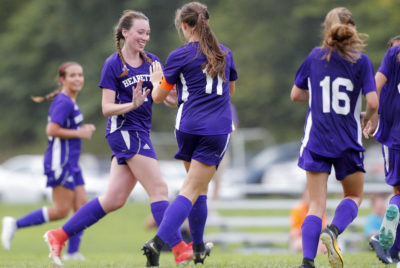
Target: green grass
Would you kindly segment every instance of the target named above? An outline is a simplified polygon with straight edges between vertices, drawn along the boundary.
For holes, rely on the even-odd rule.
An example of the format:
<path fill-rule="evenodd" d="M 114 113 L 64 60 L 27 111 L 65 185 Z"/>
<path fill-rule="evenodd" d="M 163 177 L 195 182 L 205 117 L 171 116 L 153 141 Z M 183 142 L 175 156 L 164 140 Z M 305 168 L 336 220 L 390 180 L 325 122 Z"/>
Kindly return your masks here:
<path fill-rule="evenodd" d="M 144 226 L 144 219 L 150 215 L 149 204 L 128 203 L 125 207 L 108 215 L 90 228 L 86 230 L 81 247 L 81 251 L 87 259 L 85 262 L 65 262 L 63 267 L 144 267 L 145 259 L 140 250 L 144 242 L 153 237 L 155 230 L 146 230 Z M 60 221 L 39 226 L 19 230 L 14 238 L 11 251 L 0 250 L 0 267 L 54 267 L 47 258 L 48 252 L 47 246 L 43 241 L 42 237 L 46 230 L 59 227 L 65 221 Z M 301 254 L 246 254 L 238 253 L 238 247 L 233 247 L 228 251 L 222 251 L 217 245 L 210 256 L 206 261 L 205 267 L 298 267 L 301 261 Z M 344 254 L 345 267 L 395 267 L 394 265 L 386 266 L 380 263 L 372 251 L 353 254 Z M 9 216 L 19 217 L 41 206 L 39 205 L 8 205 L 0 203 L 0 217 Z M 161 267 L 175 267 L 172 253 L 163 253 L 160 260 Z M 315 261 L 318 267 L 329 267 L 326 255 L 318 255 Z M 186 267 L 196 267 L 192 264 Z"/>

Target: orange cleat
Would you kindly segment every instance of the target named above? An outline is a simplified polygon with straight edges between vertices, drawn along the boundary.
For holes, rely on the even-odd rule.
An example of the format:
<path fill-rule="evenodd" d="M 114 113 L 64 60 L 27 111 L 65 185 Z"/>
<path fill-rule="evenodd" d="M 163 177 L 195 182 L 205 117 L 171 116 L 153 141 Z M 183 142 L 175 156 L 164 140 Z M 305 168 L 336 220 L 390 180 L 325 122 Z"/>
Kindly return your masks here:
<path fill-rule="evenodd" d="M 188 244 L 186 244 L 182 239 L 182 241 L 175 245 L 172 249 L 173 254 L 177 265 L 183 265 L 187 264 L 192 260 L 193 256 L 192 242 Z"/>
<path fill-rule="evenodd" d="M 50 252 L 49 257 L 55 265 L 60 266 L 64 265 L 63 264 L 60 256 L 66 240 L 69 238 L 61 228 L 60 229 L 47 231 L 44 235 L 44 239 L 47 244 L 48 244 Z"/>

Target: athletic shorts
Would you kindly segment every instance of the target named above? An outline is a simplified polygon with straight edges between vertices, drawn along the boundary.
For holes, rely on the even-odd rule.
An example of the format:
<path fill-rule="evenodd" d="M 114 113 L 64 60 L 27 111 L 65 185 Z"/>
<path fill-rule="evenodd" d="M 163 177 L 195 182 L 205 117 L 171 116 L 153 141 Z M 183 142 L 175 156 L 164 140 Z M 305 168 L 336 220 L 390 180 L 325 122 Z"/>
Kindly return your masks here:
<path fill-rule="evenodd" d="M 382 145 L 382 151 L 384 160 L 385 168 L 385 179 L 387 183 L 388 184 L 392 186 L 396 186 L 400 185 L 400 150 L 392 149 L 384 145 Z"/>
<path fill-rule="evenodd" d="M 332 165 L 334 166 L 336 177 L 336 179 L 340 181 L 344 179 L 349 175 L 354 173 L 360 171 L 365 173 L 363 161 L 364 160 L 364 156 L 363 152 L 352 150 L 348 150 L 342 153 L 342 156 L 337 158 L 332 158 L 319 155 L 311 151 L 306 148 L 304 148 L 302 153 L 299 157 L 298 164 L 299 167 L 307 171 L 324 172 L 328 172 L 330 175 Z"/>
<path fill-rule="evenodd" d="M 193 159 L 205 164 L 218 166 L 222 159 L 228 147 L 230 140 L 230 134 L 216 135 L 198 135 L 186 133 L 182 132 L 178 130 L 175 130 L 176 137 L 178 146 L 178 150 L 174 157 L 177 159 L 189 162 Z"/>
<path fill-rule="evenodd" d="M 62 170 L 60 175 L 56 174 L 57 173 L 53 171 L 46 173 L 47 177 L 47 182 L 46 186 L 54 188 L 61 185 L 65 187 L 74 191 L 76 186 L 84 185 L 84 182 L 81 170 L 76 170 L 76 167 L 73 171 L 68 167 L 64 167 Z"/>
<path fill-rule="evenodd" d="M 135 155 L 138 154 L 156 159 L 157 159 L 149 134 L 143 131 L 130 131 L 123 130 L 119 131 L 116 131 L 108 135 L 106 138 L 112 151 L 112 157 L 116 156 L 118 164 L 122 165 L 126 164 L 126 161 Z"/>

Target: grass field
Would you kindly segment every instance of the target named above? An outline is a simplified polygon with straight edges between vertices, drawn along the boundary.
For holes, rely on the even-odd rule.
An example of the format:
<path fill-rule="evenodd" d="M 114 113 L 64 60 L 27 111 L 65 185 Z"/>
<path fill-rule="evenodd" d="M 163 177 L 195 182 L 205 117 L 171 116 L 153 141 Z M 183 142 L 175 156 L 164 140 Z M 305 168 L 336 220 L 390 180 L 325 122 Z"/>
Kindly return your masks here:
<path fill-rule="evenodd" d="M 63 267 L 144 267 L 145 259 L 140 250 L 143 243 L 154 236 L 155 230 L 148 231 L 144 227 L 144 219 L 150 214 L 149 205 L 140 203 L 130 203 L 121 209 L 107 216 L 86 231 L 82 241 L 81 251 L 88 260 L 81 262 L 65 262 Z M 59 227 L 63 221 L 19 230 L 14 238 L 11 251 L 0 250 L 0 267 L 54 267 L 47 257 L 48 253 L 47 245 L 43 241 L 42 237 L 46 230 Z M 205 267 L 298 267 L 302 258 L 300 254 L 240 254 L 234 250 L 222 252 L 217 246 L 213 250 L 211 255 L 206 261 Z M 345 267 L 395 267 L 395 265 L 388 266 L 380 263 L 373 252 L 367 251 L 362 253 L 352 254 L 344 254 Z M 19 217 L 41 206 L 37 205 L 6 205 L 0 203 L 0 218 L 6 215 Z M 175 267 L 172 253 L 163 253 L 160 260 L 161 267 Z M 329 267 L 326 255 L 318 255 L 315 261 L 318 267 Z M 186 267 L 196 267 L 192 264 Z"/>

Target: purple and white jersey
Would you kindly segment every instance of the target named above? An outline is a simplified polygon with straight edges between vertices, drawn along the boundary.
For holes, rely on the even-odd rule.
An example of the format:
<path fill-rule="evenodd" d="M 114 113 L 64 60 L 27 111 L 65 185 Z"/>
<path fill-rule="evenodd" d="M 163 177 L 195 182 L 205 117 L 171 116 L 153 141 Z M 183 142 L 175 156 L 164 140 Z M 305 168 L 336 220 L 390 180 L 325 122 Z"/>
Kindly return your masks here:
<path fill-rule="evenodd" d="M 227 134 L 232 132 L 232 115 L 230 105 L 229 82 L 237 80 L 237 73 L 232 54 L 228 48 L 220 44 L 221 49 L 227 53 L 226 60 L 225 76 L 227 81 L 225 82 L 219 77 L 212 78 L 203 70 L 202 65 L 207 62 L 205 55 L 200 51 L 198 42 L 191 42 L 171 52 L 166 61 L 164 72 L 165 79 L 168 83 L 177 85 L 178 99 L 178 104 L 179 108 L 176 117 L 175 128 L 182 132 L 200 135 L 214 135 Z"/>
<path fill-rule="evenodd" d="M 364 54 L 360 53 L 360 57 L 355 64 L 346 60 L 334 51 L 329 62 L 324 57 L 326 50 L 316 46 L 311 52 L 302 64 L 296 74 L 295 81 L 295 85 L 301 89 L 309 90 L 309 108 L 307 113 L 304 134 L 300 155 L 304 147 L 317 154 L 328 157 L 339 157 L 341 153 L 349 149 L 353 149 L 357 151 L 364 151 L 362 144 L 362 135 L 360 115 L 362 106 L 361 95 L 366 94 L 372 91 L 376 91 L 373 69 L 370 59 Z"/>
<path fill-rule="evenodd" d="M 384 74 L 387 79 L 387 81 L 381 91 L 379 101 L 379 113 L 380 115 L 378 129 L 374 135 L 377 140 L 390 148 L 396 149 L 400 149 L 400 63 L 398 60 L 398 55 L 400 52 L 400 46 L 394 46 L 387 51 L 377 72 Z"/>
<path fill-rule="evenodd" d="M 119 77 L 123 70 L 123 65 L 117 51 L 107 58 L 103 66 L 99 88 L 106 88 L 115 91 L 115 103 L 119 104 L 132 102 L 132 86 L 136 87 L 138 81 L 143 80 L 143 93 L 148 89 L 153 89 L 153 85 L 150 81 L 149 72 L 151 64 L 144 60 L 141 66 L 135 68 L 126 63 L 128 70 L 128 75 L 123 77 Z M 106 129 L 106 136 L 111 133 L 117 130 L 129 130 L 150 132 L 152 115 L 152 105 L 153 101 L 150 93 L 143 104 L 138 108 L 125 114 L 109 116 Z M 155 61 L 160 61 L 158 57 L 150 53 L 145 52 L 149 58 Z"/>
<path fill-rule="evenodd" d="M 64 139 L 50 136 L 48 138 L 48 147 L 44 159 L 44 166 L 45 174 L 49 174 L 53 173 L 56 179 L 60 176 L 64 167 L 68 167 L 73 172 L 77 172 L 81 170 L 78 164 L 81 151 L 81 138 Z M 54 99 L 49 109 L 48 122 L 53 122 L 59 124 L 62 128 L 71 129 L 79 129 L 80 125 L 83 120 L 83 116 L 78 105 L 68 96 L 61 92 Z"/>

